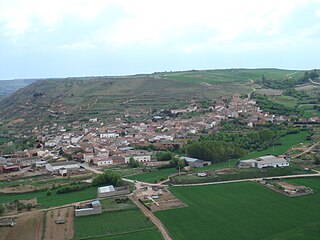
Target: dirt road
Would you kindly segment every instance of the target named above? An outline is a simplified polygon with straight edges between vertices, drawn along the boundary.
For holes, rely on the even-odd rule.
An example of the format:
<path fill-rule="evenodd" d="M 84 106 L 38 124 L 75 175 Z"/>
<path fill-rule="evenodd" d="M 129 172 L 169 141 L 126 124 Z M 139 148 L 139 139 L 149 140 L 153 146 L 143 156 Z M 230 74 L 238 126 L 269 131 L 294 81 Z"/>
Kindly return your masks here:
<path fill-rule="evenodd" d="M 306 150 L 301 153 L 294 156 L 292 156 L 292 158 L 296 158 L 310 151 L 316 146 L 320 143 L 320 141 L 314 144 Z"/>
<path fill-rule="evenodd" d="M 168 230 L 166 228 L 158 218 L 150 211 L 139 202 L 134 196 L 135 195 L 130 195 L 129 197 L 132 202 L 138 207 L 140 208 L 144 215 L 150 219 L 157 227 L 161 233 L 164 239 L 167 240 L 172 240 L 172 239 L 169 234 Z"/>
<path fill-rule="evenodd" d="M 194 186 L 213 185 L 222 184 L 233 183 L 251 181 L 260 181 L 264 179 L 276 179 L 274 178 L 282 179 L 291 178 L 310 177 L 320 177 L 320 173 L 317 171 L 315 171 L 319 173 L 313 174 L 306 174 L 294 175 L 278 176 L 259 178 L 245 179 L 235 180 L 216 182 L 198 183 L 193 184 L 189 184 L 171 185 L 174 186 L 178 186 L 176 187 L 183 186 Z"/>

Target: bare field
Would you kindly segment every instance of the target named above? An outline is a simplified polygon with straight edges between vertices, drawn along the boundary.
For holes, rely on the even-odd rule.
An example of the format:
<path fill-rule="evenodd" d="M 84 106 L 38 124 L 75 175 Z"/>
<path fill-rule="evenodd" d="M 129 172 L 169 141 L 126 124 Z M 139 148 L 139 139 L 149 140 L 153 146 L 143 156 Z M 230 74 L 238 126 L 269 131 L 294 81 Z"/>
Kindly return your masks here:
<path fill-rule="evenodd" d="M 73 229 L 74 209 L 71 207 L 67 208 L 64 208 L 52 210 L 48 211 L 46 217 L 46 225 L 45 236 L 45 240 L 53 240 L 72 239 L 73 237 Z M 59 218 L 66 220 L 67 221 L 63 224 L 57 224 L 55 221 Z"/>
<path fill-rule="evenodd" d="M 43 227 L 43 213 L 41 212 L 33 212 L 26 214 L 25 214 L 17 219 L 16 221 L 16 225 L 12 227 L 10 227 L 0 228 L 0 240 L 40 240 L 42 239 Z"/>

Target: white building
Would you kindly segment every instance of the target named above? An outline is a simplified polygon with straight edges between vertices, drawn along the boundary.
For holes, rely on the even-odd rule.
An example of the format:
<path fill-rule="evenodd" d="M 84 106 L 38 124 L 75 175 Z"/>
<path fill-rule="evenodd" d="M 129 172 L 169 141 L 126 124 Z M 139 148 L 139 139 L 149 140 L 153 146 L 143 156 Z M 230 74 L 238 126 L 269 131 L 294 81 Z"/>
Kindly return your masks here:
<path fill-rule="evenodd" d="M 272 167 L 276 168 L 277 167 L 284 167 L 289 166 L 289 162 L 285 159 L 284 158 L 280 158 L 270 155 L 271 156 L 267 156 L 261 157 L 256 159 L 256 166 L 257 168 Z"/>
<path fill-rule="evenodd" d="M 95 157 L 91 159 L 91 162 L 99 167 L 102 166 L 106 166 L 111 165 L 113 164 L 113 160 L 109 158 L 101 157 Z"/>
<path fill-rule="evenodd" d="M 58 162 L 50 163 L 46 164 L 46 170 L 50 172 L 55 173 L 59 172 L 60 169 L 66 169 L 67 171 L 69 170 L 71 171 L 78 170 L 80 167 L 78 163 L 74 161 L 62 161 Z"/>
<path fill-rule="evenodd" d="M 151 160 L 151 155 L 128 155 L 124 157 L 125 159 L 125 163 L 129 163 L 129 161 L 131 157 L 136 161 L 141 162 L 139 163 L 144 162 L 150 162 Z"/>
<path fill-rule="evenodd" d="M 111 132 L 107 133 L 104 133 L 100 134 L 100 138 L 102 139 L 111 138 L 115 138 L 119 137 L 119 134 L 115 132 Z"/>
<path fill-rule="evenodd" d="M 238 167 L 241 168 L 255 167 L 261 169 L 261 168 L 270 167 L 275 167 L 273 168 L 280 167 L 284 167 L 289 166 L 289 161 L 282 157 L 276 157 L 272 155 L 268 155 L 270 156 L 265 156 L 253 159 L 243 160 L 238 163 Z"/>

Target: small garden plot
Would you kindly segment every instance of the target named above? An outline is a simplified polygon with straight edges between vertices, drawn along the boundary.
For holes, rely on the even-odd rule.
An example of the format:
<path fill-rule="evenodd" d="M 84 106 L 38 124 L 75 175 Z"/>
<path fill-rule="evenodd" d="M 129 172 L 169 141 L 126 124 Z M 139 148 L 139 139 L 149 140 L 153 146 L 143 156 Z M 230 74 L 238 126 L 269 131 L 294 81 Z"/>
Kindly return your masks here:
<path fill-rule="evenodd" d="M 287 183 L 288 182 L 281 181 L 263 180 L 264 181 L 260 181 L 260 183 L 275 191 L 290 197 L 302 196 L 304 195 L 313 194 L 313 190 L 309 187 L 307 187 L 303 185 L 295 185 Z"/>

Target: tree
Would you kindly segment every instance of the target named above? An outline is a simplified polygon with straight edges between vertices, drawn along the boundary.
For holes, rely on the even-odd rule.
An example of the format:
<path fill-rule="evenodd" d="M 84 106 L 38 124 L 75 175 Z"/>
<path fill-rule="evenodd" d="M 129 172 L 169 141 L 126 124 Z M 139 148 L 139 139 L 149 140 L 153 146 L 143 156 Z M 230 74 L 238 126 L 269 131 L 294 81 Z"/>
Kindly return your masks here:
<path fill-rule="evenodd" d="M 133 159 L 135 158 L 131 157 L 130 158 L 128 164 L 128 166 L 132 168 L 136 168 L 140 166 L 140 163 L 137 161 Z"/>
<path fill-rule="evenodd" d="M 0 204 L 0 215 L 4 212 L 4 208 L 2 204 Z"/>
<path fill-rule="evenodd" d="M 316 155 L 318 156 L 315 156 L 314 164 L 319 165 L 320 165 L 320 156 Z"/>
<path fill-rule="evenodd" d="M 156 153 L 156 157 L 158 161 L 168 161 L 172 159 L 172 153 L 165 151 L 161 151 Z"/>
<path fill-rule="evenodd" d="M 108 185 L 119 186 L 123 185 L 123 182 L 119 174 L 117 173 L 108 171 L 102 174 L 100 174 L 94 178 L 92 182 L 92 186 L 97 186 Z"/>

